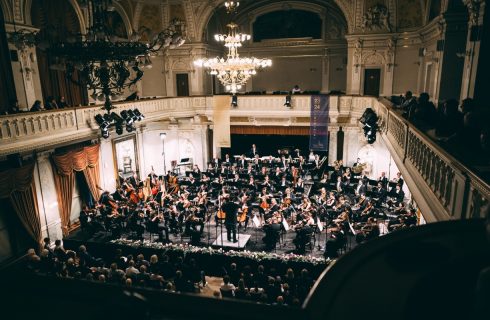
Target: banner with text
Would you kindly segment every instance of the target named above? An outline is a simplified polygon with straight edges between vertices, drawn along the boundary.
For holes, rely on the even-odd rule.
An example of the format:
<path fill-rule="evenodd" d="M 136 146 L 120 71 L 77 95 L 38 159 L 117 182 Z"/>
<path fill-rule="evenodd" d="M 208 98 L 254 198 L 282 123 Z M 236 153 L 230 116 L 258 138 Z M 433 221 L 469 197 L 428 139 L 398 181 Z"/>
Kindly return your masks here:
<path fill-rule="evenodd" d="M 311 95 L 310 130 L 310 135 L 309 146 L 310 150 L 317 151 L 328 151 L 328 125 L 329 103 L 329 95 Z"/>

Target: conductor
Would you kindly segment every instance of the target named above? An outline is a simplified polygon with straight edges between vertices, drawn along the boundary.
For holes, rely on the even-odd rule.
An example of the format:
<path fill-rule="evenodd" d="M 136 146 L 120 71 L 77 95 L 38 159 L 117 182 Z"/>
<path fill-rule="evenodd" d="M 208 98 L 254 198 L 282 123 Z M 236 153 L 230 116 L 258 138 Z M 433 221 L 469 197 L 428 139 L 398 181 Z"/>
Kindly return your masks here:
<path fill-rule="evenodd" d="M 224 203 L 223 205 L 222 203 L 222 209 L 225 213 L 225 224 L 227 231 L 227 239 L 228 241 L 232 241 L 235 243 L 237 242 L 236 230 L 237 218 L 237 214 L 239 206 L 228 198 L 225 198 Z M 232 234 L 233 236 L 233 240 L 231 238 Z"/>

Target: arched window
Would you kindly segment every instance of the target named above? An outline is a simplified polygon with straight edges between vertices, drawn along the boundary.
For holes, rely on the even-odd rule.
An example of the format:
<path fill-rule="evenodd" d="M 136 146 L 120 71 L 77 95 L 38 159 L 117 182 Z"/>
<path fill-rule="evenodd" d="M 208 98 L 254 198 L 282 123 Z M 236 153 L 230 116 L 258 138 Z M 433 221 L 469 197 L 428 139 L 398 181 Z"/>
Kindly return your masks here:
<path fill-rule="evenodd" d="M 306 37 L 310 37 L 314 39 L 322 39 L 322 20 L 317 13 L 301 10 L 282 10 L 280 11 L 275 11 L 259 16 L 253 24 L 253 35 L 254 43 L 266 39 L 299 38 Z"/>

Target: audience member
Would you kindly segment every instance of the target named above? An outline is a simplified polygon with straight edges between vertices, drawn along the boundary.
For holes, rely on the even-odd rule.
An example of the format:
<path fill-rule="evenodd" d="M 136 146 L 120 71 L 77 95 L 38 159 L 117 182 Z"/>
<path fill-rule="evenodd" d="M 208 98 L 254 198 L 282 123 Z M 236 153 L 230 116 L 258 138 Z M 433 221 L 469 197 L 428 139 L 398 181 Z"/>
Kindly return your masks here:
<path fill-rule="evenodd" d="M 40 100 L 36 100 L 30 109 L 31 112 L 35 112 L 44 110 L 44 109 L 41 104 L 41 101 Z"/>

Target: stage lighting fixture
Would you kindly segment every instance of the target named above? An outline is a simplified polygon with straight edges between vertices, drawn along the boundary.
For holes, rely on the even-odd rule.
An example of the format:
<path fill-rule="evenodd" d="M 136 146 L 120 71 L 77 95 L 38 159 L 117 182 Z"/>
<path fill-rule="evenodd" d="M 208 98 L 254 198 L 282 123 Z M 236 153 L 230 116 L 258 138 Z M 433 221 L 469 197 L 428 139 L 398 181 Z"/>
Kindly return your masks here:
<path fill-rule="evenodd" d="M 231 107 L 235 108 L 238 107 L 238 99 L 236 95 L 232 95 Z"/>
<path fill-rule="evenodd" d="M 110 121 L 106 121 L 105 117 L 99 114 L 95 116 L 95 119 L 102 131 L 103 130 L 107 130 L 110 125 Z"/>
<path fill-rule="evenodd" d="M 140 120 L 144 119 L 144 115 L 136 108 L 135 110 L 134 108 L 134 114 L 137 116 L 139 121 L 142 121 Z"/>
<path fill-rule="evenodd" d="M 121 117 L 125 120 L 128 125 L 131 125 L 133 123 L 133 119 L 132 118 L 128 113 L 128 111 L 124 110 L 122 111 L 121 112 Z"/>
<path fill-rule="evenodd" d="M 105 139 L 109 138 L 109 134 L 110 136 L 108 129 L 101 129 L 101 134 L 104 139 Z"/>
<path fill-rule="evenodd" d="M 285 107 L 290 108 L 292 107 L 291 103 L 292 99 L 291 100 L 291 95 L 288 94 L 286 97 L 286 99 L 284 105 Z"/>
<path fill-rule="evenodd" d="M 127 111 L 128 115 L 132 118 L 133 122 L 137 121 L 138 119 L 138 118 L 135 114 L 133 110 L 131 110 L 131 109 Z"/>

